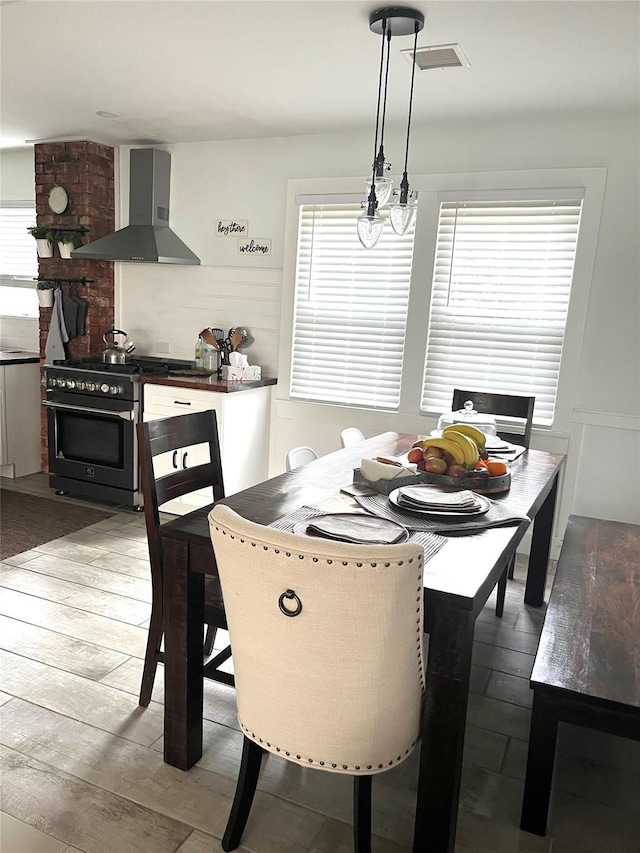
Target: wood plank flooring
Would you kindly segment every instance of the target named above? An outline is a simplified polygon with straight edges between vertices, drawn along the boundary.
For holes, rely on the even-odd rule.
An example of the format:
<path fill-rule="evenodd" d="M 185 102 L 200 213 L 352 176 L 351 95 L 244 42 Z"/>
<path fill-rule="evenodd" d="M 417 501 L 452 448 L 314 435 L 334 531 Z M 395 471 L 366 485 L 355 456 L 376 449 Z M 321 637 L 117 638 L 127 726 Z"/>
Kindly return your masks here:
<path fill-rule="evenodd" d="M 114 517 L 5 561 L 0 567 L 0 848 L 3 853 L 218 853 L 235 786 L 241 745 L 233 689 L 205 682 L 204 754 L 199 764 L 186 774 L 162 763 L 162 670 L 160 666 L 150 708 L 139 709 L 137 702 L 149 615 L 150 585 L 143 518 L 122 509 Z M 639 853 L 640 744 L 570 726 L 561 726 L 548 837 L 540 838 L 518 830 L 530 712 L 529 678 L 543 614 L 522 604 L 525 561 L 519 558 L 514 581 L 509 583 L 503 620 L 495 619 L 492 598 L 480 616 L 476 628 L 456 853 Z M 351 786 L 349 778 L 308 770 L 268 756 L 240 853 L 352 853 Z M 411 848 L 418 756 L 374 780 L 374 853 L 407 853 Z M 3 487 L 52 495 L 42 475 L 2 482 Z"/>

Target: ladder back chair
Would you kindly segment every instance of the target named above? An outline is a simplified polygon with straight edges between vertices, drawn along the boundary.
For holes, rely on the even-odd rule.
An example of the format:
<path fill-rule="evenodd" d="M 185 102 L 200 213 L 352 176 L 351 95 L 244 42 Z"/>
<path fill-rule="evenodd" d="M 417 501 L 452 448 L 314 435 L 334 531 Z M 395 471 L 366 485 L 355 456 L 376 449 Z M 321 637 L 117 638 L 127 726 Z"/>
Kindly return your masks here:
<path fill-rule="evenodd" d="M 167 502 L 207 487 L 212 487 L 215 502 L 225 496 L 215 411 L 210 410 L 150 421 L 137 424 L 137 432 L 141 472 L 141 480 L 152 580 L 152 610 L 143 670 L 139 704 L 146 707 L 150 702 L 158 662 L 164 662 L 164 654 L 161 649 L 164 630 L 163 615 L 163 558 L 159 507 Z M 211 656 L 217 630 L 227 626 L 218 577 L 208 575 L 205 580 L 205 622 L 207 628 L 203 649 L 204 656 Z M 217 669 L 231 654 L 231 648 L 227 647 L 207 663 L 204 675 L 233 687 L 233 675 Z M 185 449 L 196 445 L 208 445 L 209 461 L 196 466 L 179 468 L 177 462 L 179 455 L 185 458 Z M 154 471 L 154 460 L 166 453 L 172 461 L 169 473 L 157 477 Z"/>
<path fill-rule="evenodd" d="M 502 416 L 510 418 L 517 418 L 523 421 L 524 432 L 521 434 L 502 429 L 498 422 L 497 427 L 497 434 L 503 439 L 508 442 L 529 448 L 532 430 L 535 396 L 526 396 L 458 389 L 454 389 L 453 393 L 452 410 L 456 411 L 463 408 L 466 401 L 471 400 L 474 404 L 474 409 L 480 412 L 496 416 Z M 506 591 L 507 578 L 512 579 L 514 575 L 515 555 L 498 583 L 496 605 L 496 615 L 502 618 Z"/>
<path fill-rule="evenodd" d="M 506 441 L 529 448 L 531 436 L 535 398 L 534 396 L 511 395 L 470 390 L 454 389 L 453 394 L 452 410 L 456 411 L 463 408 L 466 401 L 471 400 L 474 404 L 474 408 L 480 412 L 493 415 L 519 419 L 523 421 L 524 433 L 522 434 L 508 431 L 500 427 L 499 422 L 497 429 L 498 435 Z"/>
<path fill-rule="evenodd" d="M 402 763 L 418 743 L 425 678 L 423 643 L 423 547 L 414 543 L 390 545 L 357 545 L 297 535 L 247 521 L 225 505 L 217 505 L 209 515 L 211 537 L 227 609 L 230 637 L 233 645 L 238 717 L 244 741 L 237 789 L 222 843 L 223 851 L 233 850 L 240 844 L 256 788 L 263 752 L 269 752 L 304 768 L 354 776 L 354 849 L 359 853 L 370 853 L 372 776 Z"/>

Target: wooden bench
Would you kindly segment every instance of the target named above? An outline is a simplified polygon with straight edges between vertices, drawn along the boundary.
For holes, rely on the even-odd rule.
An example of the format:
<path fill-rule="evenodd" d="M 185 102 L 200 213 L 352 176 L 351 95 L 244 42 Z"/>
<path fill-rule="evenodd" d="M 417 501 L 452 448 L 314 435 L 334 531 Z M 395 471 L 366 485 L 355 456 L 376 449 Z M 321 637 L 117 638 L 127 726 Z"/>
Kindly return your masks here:
<path fill-rule="evenodd" d="M 545 836 L 552 779 L 558 721 L 566 722 L 640 740 L 640 525 L 571 516 L 567 527 L 530 681 L 534 693 L 527 765 L 520 829 Z"/>

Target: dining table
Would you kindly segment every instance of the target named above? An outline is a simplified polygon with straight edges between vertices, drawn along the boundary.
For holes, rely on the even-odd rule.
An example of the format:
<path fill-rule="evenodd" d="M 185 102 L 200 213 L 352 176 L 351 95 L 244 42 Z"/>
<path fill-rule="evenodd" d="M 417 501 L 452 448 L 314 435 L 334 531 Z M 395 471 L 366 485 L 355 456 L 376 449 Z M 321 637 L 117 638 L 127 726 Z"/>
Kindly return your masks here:
<path fill-rule="evenodd" d="M 497 504 L 503 504 L 522 521 L 461 534 L 446 535 L 446 542 L 424 565 L 424 630 L 429 638 L 413 846 L 414 853 L 453 853 L 454 848 L 475 620 L 508 566 L 531 523 L 532 528 L 524 601 L 535 608 L 543 605 L 558 485 L 566 457 L 530 448 L 509 464 L 511 479 L 509 491 L 491 498 Z M 164 761 L 186 771 L 201 758 L 203 742 L 203 667 L 204 577 L 217 574 L 209 532 L 208 515 L 213 506 L 207 506 L 162 524 L 165 681 Z M 385 432 L 225 498 L 222 502 L 247 519 L 267 526 L 305 506 L 319 505 L 350 484 L 362 458 L 402 457 L 422 435 Z"/>

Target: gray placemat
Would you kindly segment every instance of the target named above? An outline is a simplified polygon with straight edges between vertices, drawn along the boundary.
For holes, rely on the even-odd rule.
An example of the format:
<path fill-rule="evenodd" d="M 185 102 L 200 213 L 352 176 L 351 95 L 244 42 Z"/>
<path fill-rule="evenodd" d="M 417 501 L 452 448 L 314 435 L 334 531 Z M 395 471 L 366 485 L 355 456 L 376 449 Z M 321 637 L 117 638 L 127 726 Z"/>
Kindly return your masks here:
<path fill-rule="evenodd" d="M 424 563 L 428 562 L 446 543 L 447 539 L 432 532 L 427 532 L 421 528 L 420 530 L 410 530 L 409 541 L 422 545 L 424 552 Z M 306 520 L 315 516 L 328 514 L 326 512 L 312 507 L 304 506 L 299 509 L 271 523 L 270 527 L 288 532 L 292 532 L 293 527 L 299 522 Z M 404 522 L 400 522 L 403 526 L 408 527 Z"/>
<path fill-rule="evenodd" d="M 427 531 L 440 534 L 449 533 L 470 532 L 497 527 L 519 524 L 524 521 L 530 522 L 529 516 L 516 514 L 505 506 L 498 503 L 492 502 L 490 509 L 484 515 L 466 520 L 453 519 L 447 520 L 424 516 L 400 510 L 390 504 L 387 496 L 381 495 L 373 496 L 358 496 L 354 499 L 368 512 L 399 523 L 413 531 Z"/>

